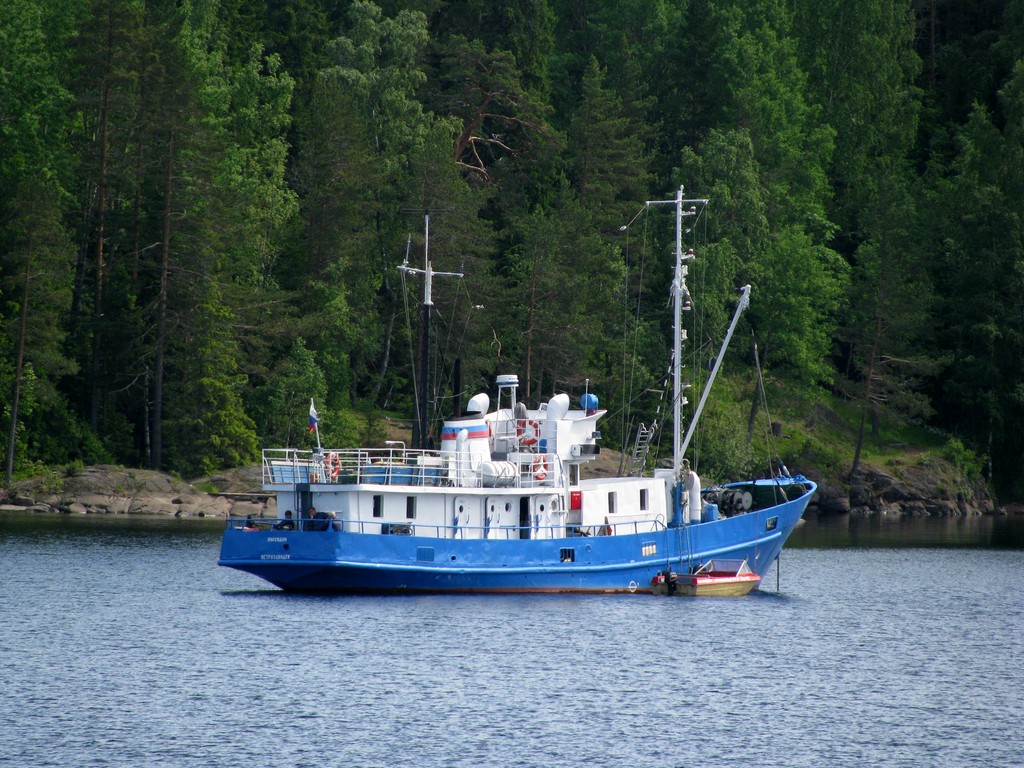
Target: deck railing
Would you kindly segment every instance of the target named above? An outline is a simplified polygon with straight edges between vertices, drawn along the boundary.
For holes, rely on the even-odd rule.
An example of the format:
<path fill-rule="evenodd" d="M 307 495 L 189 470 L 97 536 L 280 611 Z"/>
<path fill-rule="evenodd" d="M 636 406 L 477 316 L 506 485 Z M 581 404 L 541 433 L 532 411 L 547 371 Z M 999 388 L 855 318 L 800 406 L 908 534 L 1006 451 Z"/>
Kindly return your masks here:
<path fill-rule="evenodd" d="M 480 458 L 400 447 L 370 448 L 315 451 L 294 449 L 264 449 L 262 454 L 263 484 L 313 483 L 318 484 L 380 484 L 387 485 L 481 487 L 485 482 L 479 470 Z M 537 453 L 521 455 L 511 462 L 515 468 L 501 484 L 511 487 L 553 486 L 563 470 L 558 455 Z"/>
<path fill-rule="evenodd" d="M 342 532 L 351 534 L 402 535 L 448 539 L 479 539 L 502 540 L 569 538 L 625 535 L 661 531 L 667 527 L 661 518 L 594 525 L 569 524 L 527 527 L 515 525 L 482 526 L 425 524 L 412 521 L 400 522 L 369 520 L 332 519 L 328 520 L 302 518 L 288 521 L 294 523 L 294 531 L 312 535 L 328 531 Z M 285 518 L 250 518 L 228 518 L 226 526 L 237 530 L 268 531 L 283 530 L 277 527 Z"/>

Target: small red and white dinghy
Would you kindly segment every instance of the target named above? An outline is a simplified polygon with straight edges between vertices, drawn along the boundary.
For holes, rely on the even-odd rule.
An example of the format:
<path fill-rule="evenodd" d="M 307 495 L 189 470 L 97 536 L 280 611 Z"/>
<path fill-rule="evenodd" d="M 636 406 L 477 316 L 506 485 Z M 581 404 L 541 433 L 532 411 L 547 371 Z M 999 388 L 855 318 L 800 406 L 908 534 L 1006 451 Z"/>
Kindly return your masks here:
<path fill-rule="evenodd" d="M 679 574 L 669 571 L 661 571 L 652 579 L 651 586 L 652 592 L 657 595 L 700 596 L 744 596 L 759 585 L 761 578 L 749 568 L 746 560 L 736 560 L 714 559 L 702 564 L 691 573 Z"/>

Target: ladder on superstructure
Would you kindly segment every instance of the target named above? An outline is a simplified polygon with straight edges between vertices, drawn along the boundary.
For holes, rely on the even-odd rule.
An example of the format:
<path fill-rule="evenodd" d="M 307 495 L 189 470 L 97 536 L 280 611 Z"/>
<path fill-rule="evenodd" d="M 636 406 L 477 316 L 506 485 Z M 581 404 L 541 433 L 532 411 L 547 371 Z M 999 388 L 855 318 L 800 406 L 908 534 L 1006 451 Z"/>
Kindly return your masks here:
<path fill-rule="evenodd" d="M 643 473 L 652 439 L 658 428 L 656 419 L 648 428 L 642 422 L 639 426 L 627 474 L 629 476 L 636 477 L 640 477 Z"/>

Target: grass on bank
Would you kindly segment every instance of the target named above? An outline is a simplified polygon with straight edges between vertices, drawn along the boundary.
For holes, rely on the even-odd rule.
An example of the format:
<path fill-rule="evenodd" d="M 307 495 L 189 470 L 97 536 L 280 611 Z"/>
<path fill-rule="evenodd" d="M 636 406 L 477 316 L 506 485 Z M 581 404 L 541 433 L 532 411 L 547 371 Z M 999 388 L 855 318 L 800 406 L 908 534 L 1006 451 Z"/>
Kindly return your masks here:
<path fill-rule="evenodd" d="M 767 381 L 766 386 L 768 405 L 775 403 L 770 417 L 784 426 L 778 449 L 784 460 L 799 466 L 812 466 L 831 477 L 846 478 L 852 467 L 861 425 L 863 410 L 861 404 L 820 391 L 800 390 L 777 381 Z M 942 460 L 971 481 L 978 480 L 982 475 L 984 460 L 955 437 L 924 425 L 911 422 L 891 410 L 880 408 L 873 422 L 870 413 L 865 421 L 860 460 L 862 464 L 880 466 L 906 465 Z"/>

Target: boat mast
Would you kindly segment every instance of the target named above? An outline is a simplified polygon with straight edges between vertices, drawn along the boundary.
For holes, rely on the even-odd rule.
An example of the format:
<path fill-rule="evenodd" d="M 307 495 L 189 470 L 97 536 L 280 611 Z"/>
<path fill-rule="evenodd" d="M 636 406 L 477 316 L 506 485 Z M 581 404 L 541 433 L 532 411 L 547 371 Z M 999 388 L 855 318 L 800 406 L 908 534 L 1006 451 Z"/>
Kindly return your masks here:
<path fill-rule="evenodd" d="M 437 276 L 463 277 L 463 273 L 437 272 L 433 271 L 429 256 L 429 213 L 424 213 L 425 228 L 424 241 L 424 269 L 419 269 L 408 266 L 408 254 L 398 269 L 406 273 L 424 275 L 424 296 L 421 308 L 419 349 L 420 348 L 419 370 L 420 378 L 417 408 L 417 418 L 413 436 L 413 448 L 420 449 L 428 448 L 429 418 L 430 347 L 430 333 L 432 301 L 432 277 Z"/>
<path fill-rule="evenodd" d="M 697 206 L 705 207 L 708 203 L 708 199 L 683 199 L 684 188 L 680 186 L 674 199 L 647 201 L 645 205 L 675 205 L 675 270 L 672 288 L 674 303 L 673 390 L 673 470 L 678 474 L 683 456 L 681 421 L 682 407 L 688 402 L 684 395 L 681 378 L 682 364 L 682 343 L 686 337 L 686 332 L 682 327 L 682 310 L 691 308 L 690 295 L 686 285 L 686 277 L 689 269 L 684 262 L 694 258 L 693 250 L 688 251 L 684 256 L 682 248 L 683 219 L 697 216 Z"/>

